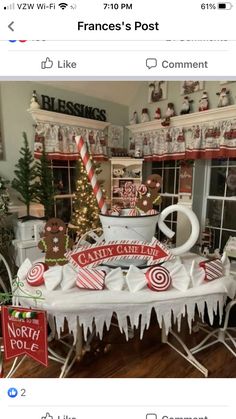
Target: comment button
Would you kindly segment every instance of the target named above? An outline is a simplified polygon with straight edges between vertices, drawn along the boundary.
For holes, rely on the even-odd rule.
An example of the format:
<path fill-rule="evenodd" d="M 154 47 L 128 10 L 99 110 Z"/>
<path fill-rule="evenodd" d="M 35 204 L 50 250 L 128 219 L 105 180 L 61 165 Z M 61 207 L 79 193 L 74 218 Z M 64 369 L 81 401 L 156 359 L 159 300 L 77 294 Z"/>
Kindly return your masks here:
<path fill-rule="evenodd" d="M 157 59 L 155 58 L 147 58 L 146 61 L 146 67 L 149 69 L 157 67 Z"/>

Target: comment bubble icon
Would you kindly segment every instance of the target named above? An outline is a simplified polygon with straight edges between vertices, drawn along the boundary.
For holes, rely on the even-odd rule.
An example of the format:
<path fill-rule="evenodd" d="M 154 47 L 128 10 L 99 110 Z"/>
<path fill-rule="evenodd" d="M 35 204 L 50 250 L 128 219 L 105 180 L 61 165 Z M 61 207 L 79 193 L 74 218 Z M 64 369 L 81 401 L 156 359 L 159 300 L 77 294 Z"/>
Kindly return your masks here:
<path fill-rule="evenodd" d="M 147 58 L 146 61 L 146 67 L 149 69 L 157 67 L 157 59 L 155 58 Z"/>

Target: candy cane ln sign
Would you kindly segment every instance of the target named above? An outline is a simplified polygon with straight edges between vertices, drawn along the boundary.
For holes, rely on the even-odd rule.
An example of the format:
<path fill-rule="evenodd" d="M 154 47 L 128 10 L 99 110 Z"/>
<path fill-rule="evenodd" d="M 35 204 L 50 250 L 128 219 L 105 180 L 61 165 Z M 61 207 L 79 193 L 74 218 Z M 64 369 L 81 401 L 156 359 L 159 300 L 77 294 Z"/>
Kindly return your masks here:
<path fill-rule="evenodd" d="M 68 252 L 66 256 L 73 265 L 77 268 L 91 267 L 96 266 L 102 263 L 118 260 L 135 259 L 144 259 L 148 265 L 151 265 L 163 262 L 173 257 L 166 247 L 154 238 L 152 242 L 148 243 L 139 241 L 112 241 L 97 245 L 82 246 L 71 252 Z"/>

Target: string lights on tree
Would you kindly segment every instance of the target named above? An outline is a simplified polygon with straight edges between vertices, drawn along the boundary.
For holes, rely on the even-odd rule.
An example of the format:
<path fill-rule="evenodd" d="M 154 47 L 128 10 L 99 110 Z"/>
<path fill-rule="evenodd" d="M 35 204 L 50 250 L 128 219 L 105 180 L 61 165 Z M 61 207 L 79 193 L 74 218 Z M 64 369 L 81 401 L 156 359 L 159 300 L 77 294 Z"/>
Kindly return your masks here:
<path fill-rule="evenodd" d="M 77 172 L 76 191 L 74 195 L 73 202 L 73 212 L 71 222 L 76 228 L 79 236 L 81 236 L 87 232 L 94 229 L 100 227 L 100 221 L 99 216 L 100 210 L 95 196 L 93 192 L 92 187 L 89 180 L 81 158 L 79 158 L 77 165 Z M 96 175 L 99 175 L 101 173 L 100 164 L 93 161 L 92 163 L 95 170 Z M 103 193 L 105 192 L 103 189 Z"/>

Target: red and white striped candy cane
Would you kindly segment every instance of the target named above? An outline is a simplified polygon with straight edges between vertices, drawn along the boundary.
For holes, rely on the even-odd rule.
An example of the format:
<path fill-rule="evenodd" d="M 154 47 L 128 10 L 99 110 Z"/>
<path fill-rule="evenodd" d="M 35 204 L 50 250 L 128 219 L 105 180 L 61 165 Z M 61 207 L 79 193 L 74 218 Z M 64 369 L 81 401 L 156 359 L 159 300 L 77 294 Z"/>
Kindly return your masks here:
<path fill-rule="evenodd" d="M 80 152 L 81 158 L 87 173 L 88 178 L 90 182 L 95 196 L 102 214 L 106 214 L 108 210 L 105 200 L 103 196 L 102 191 L 98 182 L 88 151 L 87 146 L 82 136 L 76 136 L 75 138 L 79 152 Z"/>

